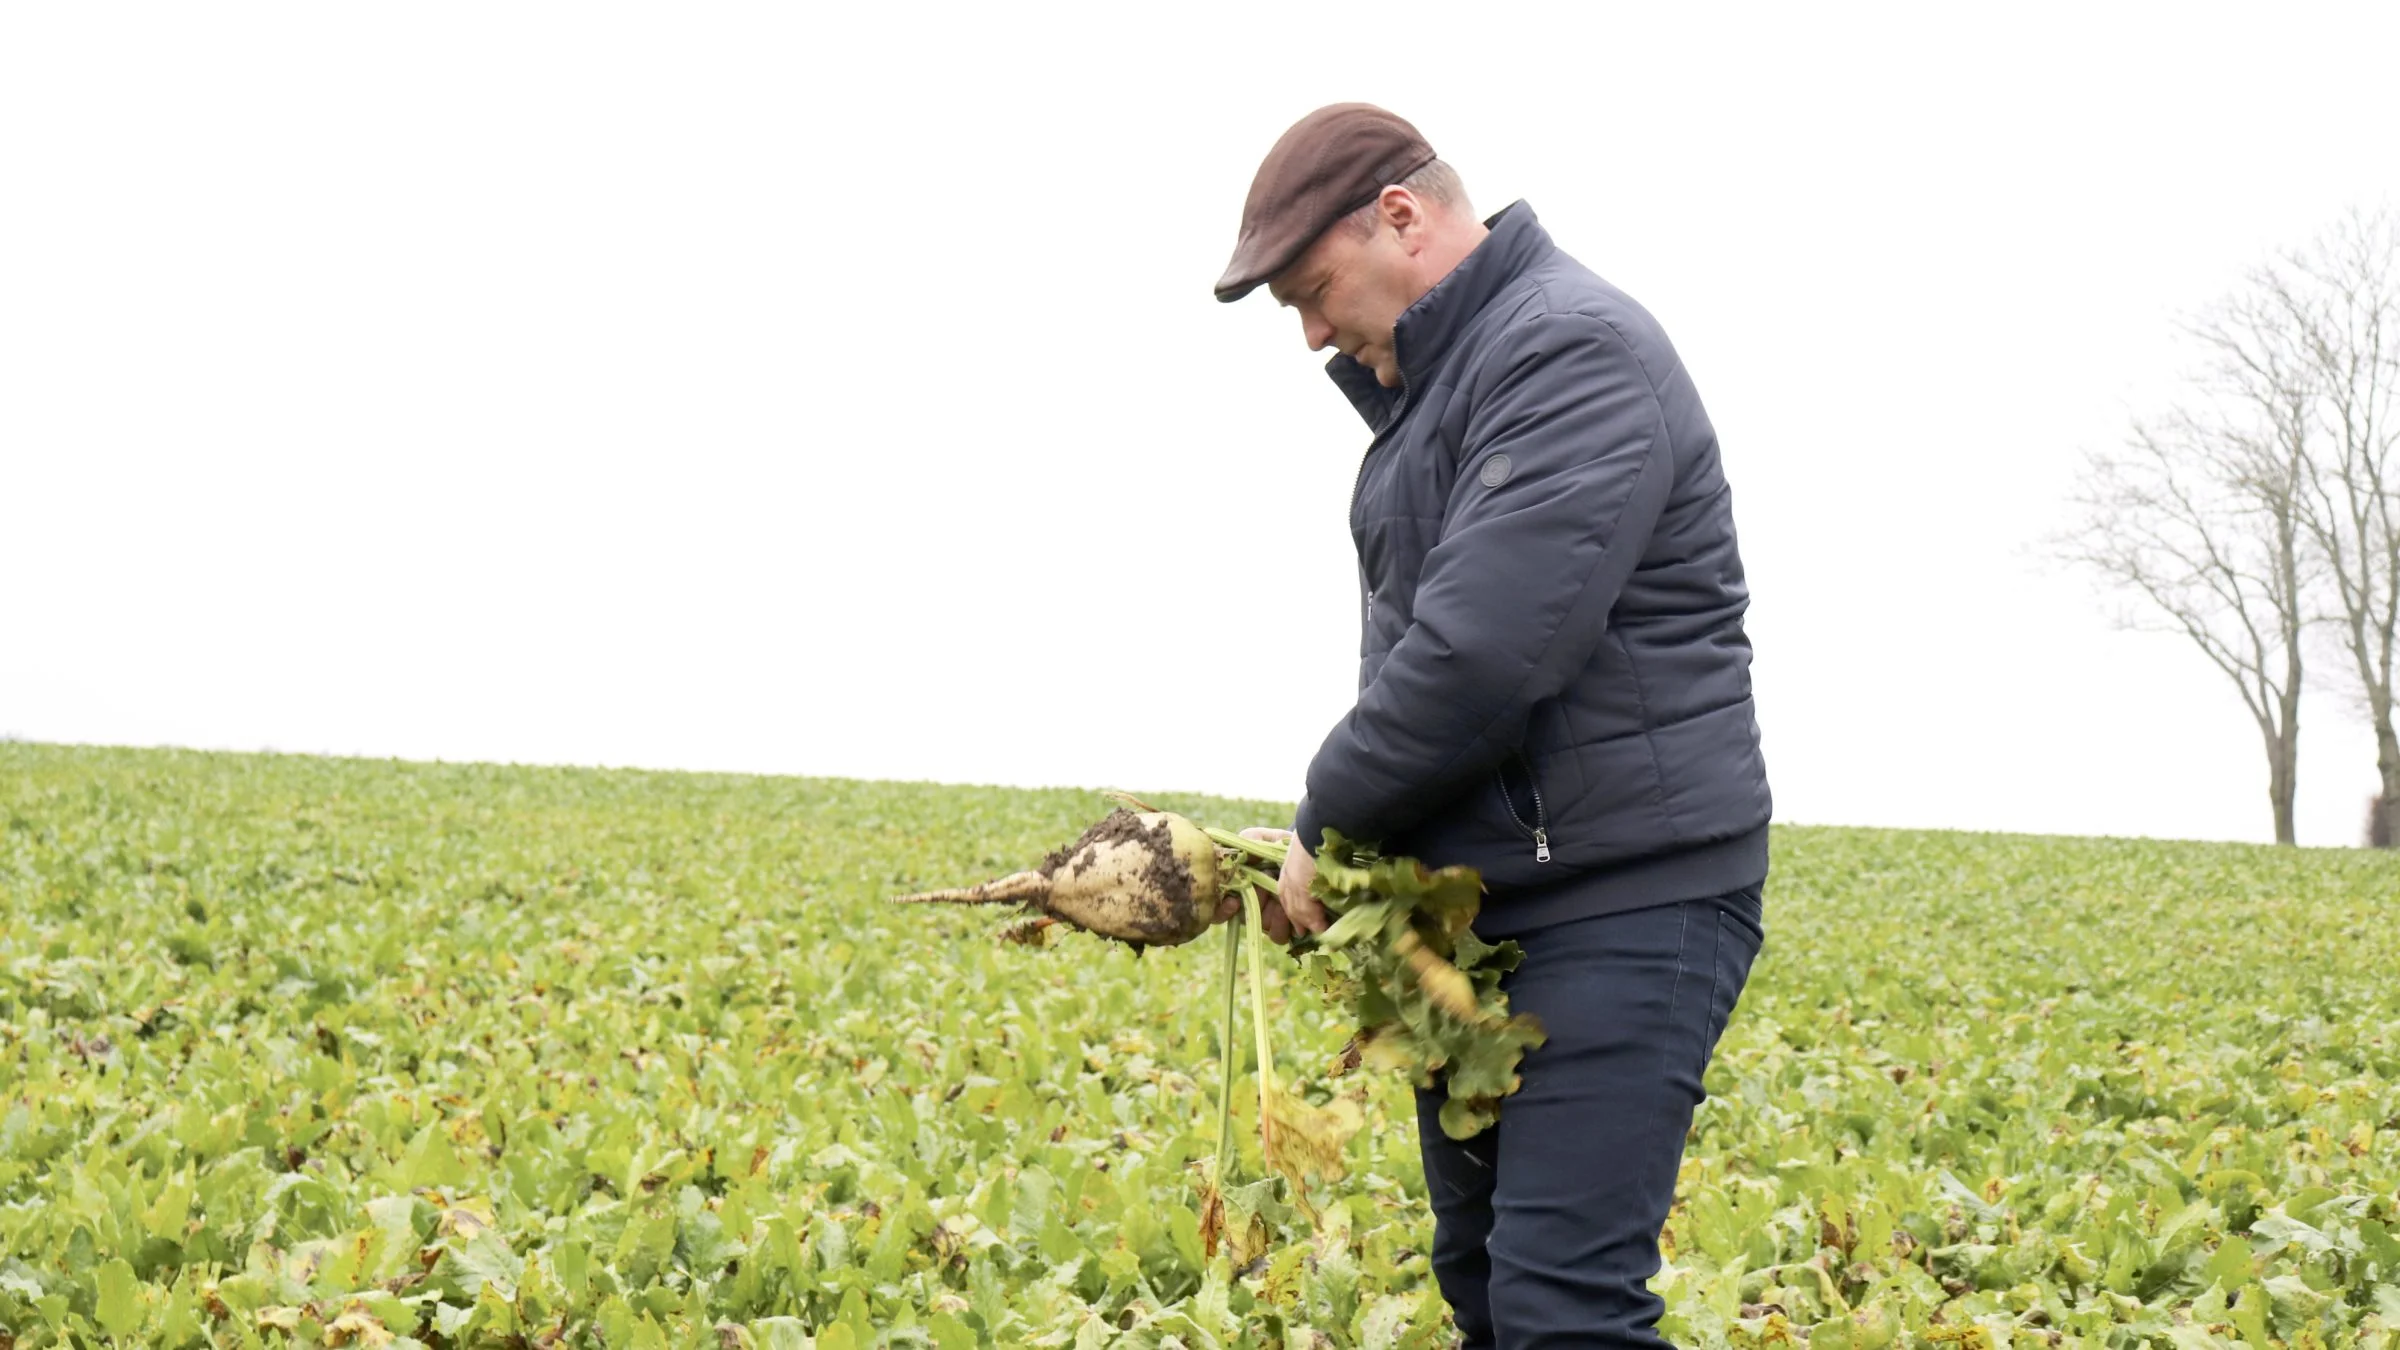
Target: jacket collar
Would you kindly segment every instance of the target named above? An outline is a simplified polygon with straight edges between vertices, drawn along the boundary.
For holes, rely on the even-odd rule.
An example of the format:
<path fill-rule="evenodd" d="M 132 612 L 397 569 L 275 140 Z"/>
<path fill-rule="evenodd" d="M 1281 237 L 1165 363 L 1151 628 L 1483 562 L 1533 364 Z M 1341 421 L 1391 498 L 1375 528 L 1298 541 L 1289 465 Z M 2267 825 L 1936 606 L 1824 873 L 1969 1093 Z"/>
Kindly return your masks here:
<path fill-rule="evenodd" d="M 1394 346 L 1405 386 L 1398 390 L 1382 388 L 1371 369 L 1339 353 L 1326 364 L 1327 373 L 1379 435 L 1404 406 L 1406 385 L 1420 383 L 1437 365 L 1487 302 L 1555 248 L 1529 204 L 1520 199 L 1486 220 L 1489 233 L 1455 268 L 1399 316 L 1395 326 Z"/>

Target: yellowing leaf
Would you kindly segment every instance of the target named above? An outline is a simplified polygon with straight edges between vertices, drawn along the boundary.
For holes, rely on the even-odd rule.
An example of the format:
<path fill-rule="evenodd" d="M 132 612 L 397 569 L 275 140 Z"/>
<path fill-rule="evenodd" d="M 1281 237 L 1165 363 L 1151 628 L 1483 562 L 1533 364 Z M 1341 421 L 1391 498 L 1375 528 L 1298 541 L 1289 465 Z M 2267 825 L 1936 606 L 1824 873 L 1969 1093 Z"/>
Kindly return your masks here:
<path fill-rule="evenodd" d="M 1364 1114 L 1357 1101 L 1349 1097 L 1336 1097 L 1319 1107 L 1288 1091 L 1277 1091 L 1268 1096 L 1266 1106 L 1275 1126 L 1268 1136 L 1272 1141 L 1271 1167 L 1297 1184 L 1310 1177 L 1328 1181 L 1340 1179 L 1346 1172 L 1344 1155 L 1347 1144 L 1364 1125 Z"/>
<path fill-rule="evenodd" d="M 391 1344 L 396 1338 L 382 1321 L 354 1305 L 325 1326 L 327 1345 L 373 1347 Z"/>
<path fill-rule="evenodd" d="M 437 1236 L 456 1236 L 467 1239 L 494 1227 L 496 1222 L 492 1201 L 485 1197 L 469 1196 L 451 1200 L 440 1209 L 437 1224 Z"/>

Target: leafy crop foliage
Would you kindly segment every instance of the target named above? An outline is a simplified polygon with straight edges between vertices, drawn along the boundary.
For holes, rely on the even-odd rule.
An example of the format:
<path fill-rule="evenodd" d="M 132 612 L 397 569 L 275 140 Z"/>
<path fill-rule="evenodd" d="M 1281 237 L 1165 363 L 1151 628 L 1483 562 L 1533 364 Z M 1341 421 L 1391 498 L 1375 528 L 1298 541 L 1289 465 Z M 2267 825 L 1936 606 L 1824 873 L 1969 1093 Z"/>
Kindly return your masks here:
<path fill-rule="evenodd" d="M 1430 1233 L 1406 1084 L 1371 1069 L 1326 1077 L 1350 1030 L 1274 957 L 1278 1076 L 1321 1104 L 1363 1089 L 1365 1125 L 1309 1205 L 1263 1181 L 1228 1197 L 1238 1238 L 1207 1258 L 1195 1224 L 1195 1184 L 1212 1148 L 1221 966 L 1214 943 L 1138 957 L 1114 944 L 997 945 L 980 917 L 892 909 L 884 895 L 1017 868 L 1091 818 L 1094 795 L 785 779 L 0 746 L 0 1344 L 740 1346 L 1434 1346 L 1451 1339 L 1424 1257 Z M 1778 834 L 1767 947 L 1711 1071 L 1667 1238 L 1668 1332 L 1686 1343 L 2208 1345 L 2378 1343 L 2400 1319 L 2400 864 L 2366 853 L 1790 828 Z M 1269 804 L 1152 797 L 1216 821 L 1283 819 Z"/>

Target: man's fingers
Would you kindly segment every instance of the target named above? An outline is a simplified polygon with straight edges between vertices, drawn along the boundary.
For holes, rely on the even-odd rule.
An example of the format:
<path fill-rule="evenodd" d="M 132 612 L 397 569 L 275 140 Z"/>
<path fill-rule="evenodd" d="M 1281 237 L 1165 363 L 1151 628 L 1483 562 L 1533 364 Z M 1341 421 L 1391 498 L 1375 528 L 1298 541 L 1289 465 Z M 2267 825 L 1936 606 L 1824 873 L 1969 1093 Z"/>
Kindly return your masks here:
<path fill-rule="evenodd" d="M 1329 916 L 1311 891 L 1316 870 L 1313 858 L 1295 847 L 1288 852 L 1279 876 L 1277 890 L 1280 907 L 1297 930 L 1307 934 L 1321 933 L 1330 926 Z"/>
<path fill-rule="evenodd" d="M 1280 881 L 1279 905 L 1297 930 L 1311 934 L 1323 932 L 1329 925 L 1329 917 L 1318 900 L 1311 893 L 1307 880 L 1288 872 Z"/>
<path fill-rule="evenodd" d="M 1320 903 L 1304 891 L 1297 896 L 1287 895 L 1281 898 L 1280 907 L 1287 915 L 1294 928 L 1303 933 L 1312 934 L 1323 933 L 1330 925 L 1330 918 Z"/>
<path fill-rule="evenodd" d="M 1261 923 L 1266 936 L 1280 945 L 1288 945 L 1292 932 L 1292 926 L 1279 902 L 1270 899 L 1262 901 L 1261 912 Z"/>
<path fill-rule="evenodd" d="M 1271 892 L 1260 889 L 1258 893 L 1260 904 L 1260 927 L 1265 936 L 1280 944 L 1289 943 L 1293 930 L 1293 924 L 1279 899 Z M 1214 914 L 1214 922 L 1224 922 L 1240 919 L 1245 908 L 1239 894 L 1222 899 Z M 1318 928 L 1304 931 L 1321 931 L 1322 921 L 1320 917 Z"/>

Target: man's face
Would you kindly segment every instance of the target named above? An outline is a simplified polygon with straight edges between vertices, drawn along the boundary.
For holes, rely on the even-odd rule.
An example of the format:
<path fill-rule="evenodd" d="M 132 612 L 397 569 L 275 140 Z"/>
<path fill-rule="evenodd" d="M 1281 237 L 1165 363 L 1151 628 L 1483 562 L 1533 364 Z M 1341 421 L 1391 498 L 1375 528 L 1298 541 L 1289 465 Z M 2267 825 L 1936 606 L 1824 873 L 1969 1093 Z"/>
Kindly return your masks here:
<path fill-rule="evenodd" d="M 1306 341 L 1311 350 L 1338 349 L 1372 370 L 1381 386 L 1396 388 L 1401 384 L 1393 337 L 1396 320 L 1424 291 L 1415 281 L 1414 255 L 1388 220 L 1378 219 L 1372 229 L 1362 233 L 1346 220 L 1328 228 L 1299 259 L 1269 281 L 1268 291 L 1283 305 L 1299 312 Z"/>

